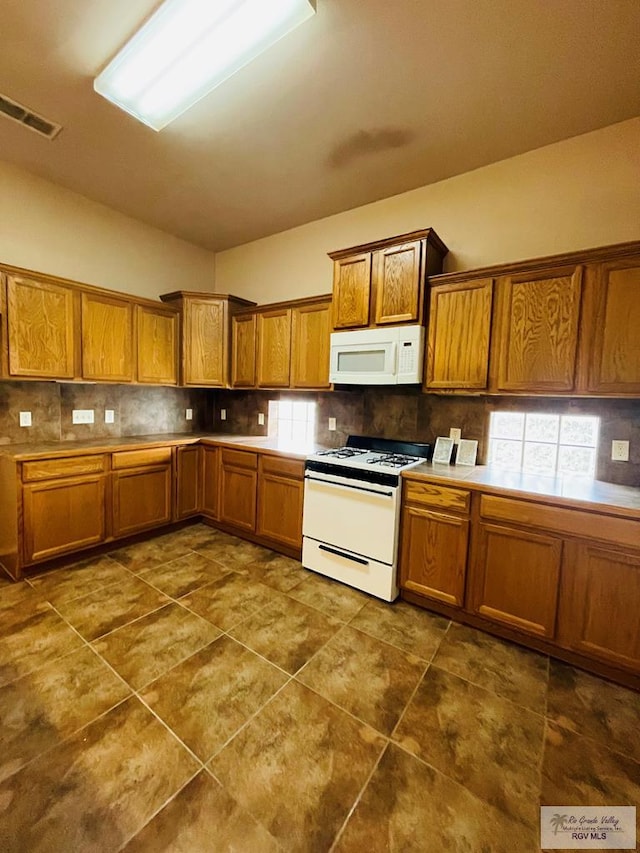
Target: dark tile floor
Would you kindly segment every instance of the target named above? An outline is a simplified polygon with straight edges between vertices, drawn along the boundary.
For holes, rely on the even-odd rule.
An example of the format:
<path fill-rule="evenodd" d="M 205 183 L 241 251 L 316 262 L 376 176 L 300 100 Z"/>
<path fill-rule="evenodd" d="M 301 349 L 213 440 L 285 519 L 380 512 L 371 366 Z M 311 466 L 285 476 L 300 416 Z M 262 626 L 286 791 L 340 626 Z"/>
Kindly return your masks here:
<path fill-rule="evenodd" d="M 0 579 L 0 849 L 5 853 L 115 851 L 247 851 L 298 851 L 522 853 L 539 850 L 538 805 L 640 805 L 640 695 L 400 602 L 391 606 L 306 571 L 298 563 L 200 524 L 17 584 Z"/>

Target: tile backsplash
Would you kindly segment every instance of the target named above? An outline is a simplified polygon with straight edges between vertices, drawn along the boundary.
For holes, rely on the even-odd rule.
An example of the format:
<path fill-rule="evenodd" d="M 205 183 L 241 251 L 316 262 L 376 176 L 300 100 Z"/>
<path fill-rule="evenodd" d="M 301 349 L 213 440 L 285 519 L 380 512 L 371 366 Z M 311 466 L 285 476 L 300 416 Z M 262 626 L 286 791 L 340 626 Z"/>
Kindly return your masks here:
<path fill-rule="evenodd" d="M 90 384 L 43 382 L 0 382 L 0 444 L 45 442 L 169 433 L 184 433 L 202 430 L 207 420 L 207 391 L 157 386 Z M 72 413 L 73 409 L 93 409 L 95 420 L 93 424 L 72 425 Z M 19 427 L 19 415 L 20 411 L 30 411 L 32 415 L 32 427 Z M 114 424 L 104 423 L 104 409 L 114 410 Z M 184 414 L 187 408 L 193 408 L 193 420 L 187 421 Z"/>
<path fill-rule="evenodd" d="M 341 446 L 350 433 L 431 442 L 439 435 L 448 436 L 450 427 L 461 428 L 463 438 L 478 440 L 478 464 L 485 464 L 490 412 L 495 411 L 547 412 L 557 414 L 593 415 L 600 417 L 600 435 L 596 478 L 623 485 L 640 486 L 640 400 L 524 397 L 462 396 L 429 395 L 413 388 L 402 389 L 380 387 L 320 393 L 252 392 L 227 391 L 217 392 L 209 401 L 207 428 L 219 433 L 267 435 L 268 425 L 257 427 L 257 412 L 264 412 L 268 419 L 268 403 L 270 399 L 314 400 L 317 405 L 317 441 L 324 446 Z M 610 461 L 612 439 L 628 440 L 630 444 L 630 461 L 625 463 Z M 329 417 L 336 417 L 337 431 L 328 431 L 327 426 Z M 227 409 L 227 421 L 221 421 L 219 415 L 221 407 Z"/>

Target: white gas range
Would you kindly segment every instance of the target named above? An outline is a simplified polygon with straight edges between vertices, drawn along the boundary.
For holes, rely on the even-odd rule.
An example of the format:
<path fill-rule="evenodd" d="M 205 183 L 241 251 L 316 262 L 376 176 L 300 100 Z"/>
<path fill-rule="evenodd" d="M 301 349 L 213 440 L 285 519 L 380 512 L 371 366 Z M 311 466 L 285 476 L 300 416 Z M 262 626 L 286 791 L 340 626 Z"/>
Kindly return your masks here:
<path fill-rule="evenodd" d="M 430 444 L 357 436 L 350 436 L 345 447 L 316 453 L 308 457 L 305 464 L 305 482 L 302 562 L 305 567 L 345 583 L 388 601 L 393 601 L 397 596 L 398 537 L 400 513 L 400 472 L 420 464 L 432 456 Z"/>

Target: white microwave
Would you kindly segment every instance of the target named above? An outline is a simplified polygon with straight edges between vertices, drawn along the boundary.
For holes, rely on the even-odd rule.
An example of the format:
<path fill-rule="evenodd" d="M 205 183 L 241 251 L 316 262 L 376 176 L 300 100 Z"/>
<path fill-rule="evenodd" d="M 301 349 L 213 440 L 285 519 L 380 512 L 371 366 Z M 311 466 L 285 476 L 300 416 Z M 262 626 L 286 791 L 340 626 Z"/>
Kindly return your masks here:
<path fill-rule="evenodd" d="M 331 333 L 330 356 L 330 382 L 340 384 L 385 385 L 418 383 L 422 380 L 424 355 L 424 327 L 419 325 L 407 325 L 339 332 Z"/>

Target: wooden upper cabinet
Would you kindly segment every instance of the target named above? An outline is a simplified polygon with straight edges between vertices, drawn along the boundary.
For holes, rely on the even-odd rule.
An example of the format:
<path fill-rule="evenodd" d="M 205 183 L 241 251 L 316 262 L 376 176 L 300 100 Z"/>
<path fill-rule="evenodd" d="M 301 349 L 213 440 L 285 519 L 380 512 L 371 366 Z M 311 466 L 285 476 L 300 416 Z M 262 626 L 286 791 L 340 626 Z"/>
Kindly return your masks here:
<path fill-rule="evenodd" d="M 585 331 L 591 344 L 591 353 L 588 359 L 588 391 L 594 393 L 640 395 L 640 256 L 630 259 L 598 264 L 587 269 L 587 277 L 593 286 L 595 308 L 592 327 Z"/>
<path fill-rule="evenodd" d="M 488 278 L 450 284 L 438 285 L 431 288 L 425 383 L 426 389 L 466 389 L 483 390 L 487 388 L 494 279 Z"/>
<path fill-rule="evenodd" d="M 446 247 L 432 229 L 422 230 L 329 253 L 334 263 L 333 294 L 333 326 L 336 330 L 380 325 L 424 322 L 424 297 L 426 277 L 441 273 L 443 259 L 447 252 Z"/>
<path fill-rule="evenodd" d="M 181 384 L 203 387 L 228 387 L 230 383 L 229 368 L 229 358 L 231 327 L 231 319 L 238 311 L 255 303 L 232 296 L 196 292 L 179 291 L 161 295 L 162 301 L 178 309 L 181 313 L 182 332 L 181 337 Z"/>
<path fill-rule="evenodd" d="M 144 305 L 135 305 L 137 340 L 137 380 L 141 383 L 177 385 L 178 355 L 178 314 L 161 306 L 157 308 Z"/>
<path fill-rule="evenodd" d="M 16 276 L 6 276 L 7 310 L 8 370 L 9 376 L 72 379 L 75 374 L 74 345 L 74 293 L 72 289 L 64 286 Z"/>
<path fill-rule="evenodd" d="M 258 340 L 257 363 L 257 387 L 289 387 L 290 381 L 291 335 L 291 308 L 281 308 L 257 313 L 257 336 Z"/>
<path fill-rule="evenodd" d="M 82 378 L 99 381 L 131 382 L 134 378 L 133 359 L 133 302 L 95 293 L 83 292 L 81 297 L 82 313 Z"/>
<path fill-rule="evenodd" d="M 578 334 L 581 306 L 582 266 L 573 266 L 531 274 L 525 273 L 507 276 L 499 283 L 502 290 L 500 322 L 500 355 L 497 383 L 497 391 L 571 392 L 575 387 Z"/>
<path fill-rule="evenodd" d="M 333 297 L 333 325 L 335 329 L 343 329 L 366 326 L 369 324 L 370 308 L 371 268 L 371 253 L 369 252 L 338 260 L 334 264 Z"/>
<path fill-rule="evenodd" d="M 422 320 L 421 312 L 423 295 L 421 289 L 421 256 L 423 245 L 422 241 L 418 240 L 412 242 L 379 250 L 373 254 L 372 269 L 373 282 L 372 289 L 375 302 L 375 325 L 394 324 L 409 322 L 418 323 Z"/>
<path fill-rule="evenodd" d="M 232 379 L 231 383 L 233 387 L 246 388 L 256 387 L 256 313 L 236 315 L 232 321 Z"/>
<path fill-rule="evenodd" d="M 291 386 L 299 388 L 329 388 L 329 356 L 331 325 L 331 302 L 327 300 L 321 302 L 303 305 L 292 308 L 292 325 Z"/>
<path fill-rule="evenodd" d="M 222 386 L 227 385 L 226 364 L 226 348 L 228 344 L 228 337 L 226 333 L 226 304 L 223 300 L 191 298 L 185 301 L 183 317 L 185 345 L 184 356 L 184 384 Z"/>

